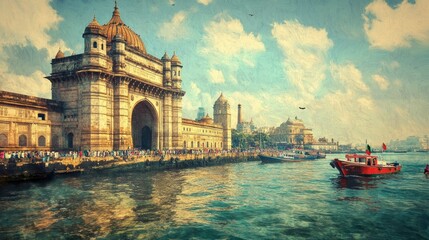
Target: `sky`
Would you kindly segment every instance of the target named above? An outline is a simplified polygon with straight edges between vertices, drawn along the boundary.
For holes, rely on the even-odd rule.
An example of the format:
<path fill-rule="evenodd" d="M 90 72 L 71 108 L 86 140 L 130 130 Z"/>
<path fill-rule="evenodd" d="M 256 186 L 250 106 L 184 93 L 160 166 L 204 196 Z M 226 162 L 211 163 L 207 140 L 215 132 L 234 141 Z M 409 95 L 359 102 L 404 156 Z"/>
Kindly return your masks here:
<path fill-rule="evenodd" d="M 370 143 L 376 146 L 392 140 L 429 134 L 429 0 L 323 0 L 117 0 L 122 20 L 135 32 L 140 35 L 149 54 L 161 58 L 165 52 L 171 57 L 175 52 L 183 64 L 182 77 L 182 87 L 186 94 L 183 99 L 183 117 L 193 119 L 197 116 L 198 107 L 204 107 L 209 115 L 213 117 L 213 104 L 221 93 L 227 98 L 231 107 L 233 129 L 237 123 L 237 105 L 242 104 L 242 116 L 245 121 L 252 120 L 257 127 L 276 127 L 289 118 L 301 118 L 307 127 L 312 129 L 315 139 L 325 137 L 346 144 Z M 14 0 L 0 0 L 0 12 L 3 18 L 0 22 L 0 90 L 47 98 L 51 98 L 50 83 L 45 77 L 51 73 L 51 60 L 60 48 L 67 55 L 82 53 L 84 47 L 82 35 L 85 28 L 95 16 L 100 25 L 107 23 L 112 15 L 115 0 Z"/>

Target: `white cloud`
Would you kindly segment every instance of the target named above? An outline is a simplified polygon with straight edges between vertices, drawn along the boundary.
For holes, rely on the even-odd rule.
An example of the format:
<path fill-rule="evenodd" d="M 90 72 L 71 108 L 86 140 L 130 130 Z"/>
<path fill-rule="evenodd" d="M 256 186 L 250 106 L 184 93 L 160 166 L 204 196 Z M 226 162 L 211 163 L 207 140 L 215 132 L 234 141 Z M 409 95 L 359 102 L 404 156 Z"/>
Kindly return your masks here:
<path fill-rule="evenodd" d="M 206 54 L 212 54 L 210 53 L 221 54 L 227 56 L 231 56 L 248 52 L 253 53 L 264 51 L 265 48 L 260 36 L 252 33 L 246 33 L 240 20 L 231 18 L 231 17 L 225 14 L 221 14 L 216 17 L 215 21 L 210 22 L 204 29 L 205 33 L 203 39 L 205 46 L 201 51 Z"/>
<path fill-rule="evenodd" d="M 383 0 L 375 0 L 366 7 L 363 16 L 365 21 L 364 25 L 364 29 L 370 44 L 372 47 L 387 50 L 393 50 L 402 47 L 409 47 L 413 41 L 416 41 L 427 44 L 429 43 L 429 23 L 428 19 L 429 7 L 429 1 L 425 0 L 416 0 L 414 4 L 406 0 L 392 8 Z"/>
<path fill-rule="evenodd" d="M 28 44 L 34 45 L 38 50 L 47 49 L 50 58 L 54 57 L 60 46 L 64 50 L 68 49 L 63 41 L 52 43 L 50 35 L 48 33 L 49 30 L 56 29 L 62 19 L 50 5 L 49 0 L 32 1 L 20 0 L 14 1 L 3 1 L 0 9 L 0 13 L 3 19 L 0 23 L 0 48 L 9 45 L 17 45 L 19 44 L 25 46 Z"/>
<path fill-rule="evenodd" d="M 200 88 L 193 82 L 191 82 L 191 90 L 194 94 L 199 95 L 201 92 Z"/>
<path fill-rule="evenodd" d="M 284 55 L 284 70 L 288 79 L 297 89 L 303 96 L 310 97 L 318 90 L 323 80 L 326 78 L 325 73 L 327 66 L 325 60 L 327 51 L 333 46 L 333 42 L 329 38 L 325 29 L 318 29 L 302 25 L 297 21 L 285 21 L 282 23 L 274 23 L 271 32 L 273 36 L 276 40 Z"/>
<path fill-rule="evenodd" d="M 388 88 L 389 84 L 389 83 L 383 76 L 376 74 L 371 76 L 373 77 L 372 78 L 377 84 L 381 90 L 386 90 Z"/>
<path fill-rule="evenodd" d="M 223 74 L 233 81 L 238 79 L 237 74 L 238 69 L 243 66 L 254 67 L 256 63 L 256 57 L 258 53 L 265 51 L 265 47 L 260 36 L 255 34 L 246 32 L 240 20 L 233 18 L 226 14 L 219 14 L 210 22 L 204 27 L 204 35 L 201 44 L 198 48 L 199 53 L 207 60 L 210 68 L 215 68 L 220 69 L 225 73 Z"/>
<path fill-rule="evenodd" d="M 20 0 L 14 1 L 3 1 L 0 10 L 3 19 L 0 23 L 0 53 L 4 54 L 3 48 L 10 46 L 14 46 L 18 45 L 22 47 L 33 46 L 39 51 L 48 50 L 47 61 L 53 58 L 60 47 L 64 51 L 70 51 L 63 40 L 53 41 L 52 37 L 48 34 L 49 31 L 57 28 L 62 19 L 51 6 L 49 0 L 32 1 Z M 27 76 L 10 73 L 8 68 L 7 57 L 2 57 L 0 60 L 0 87 L 2 90 L 42 97 L 51 98 L 51 83 L 43 77 L 48 73 L 44 73 L 38 70 Z"/>
<path fill-rule="evenodd" d="M 215 83 L 224 83 L 225 81 L 224 76 L 222 71 L 214 69 L 210 69 L 209 72 L 209 78 L 210 82 Z"/>
<path fill-rule="evenodd" d="M 157 36 L 163 38 L 168 41 L 172 41 L 178 39 L 186 37 L 188 33 L 188 30 L 185 24 L 185 22 L 187 18 L 187 13 L 184 11 L 178 11 L 172 18 L 169 22 L 164 22 L 161 26 L 157 34 Z"/>
<path fill-rule="evenodd" d="M 351 64 L 341 65 L 337 65 L 332 63 L 330 68 L 333 79 L 342 84 L 343 88 L 342 90 L 349 92 L 354 92 L 358 90 L 366 92 L 370 91 L 369 90 L 368 86 L 364 83 L 362 79 L 362 75 L 359 69 L 357 69 L 355 65 Z"/>
<path fill-rule="evenodd" d="M 21 94 L 41 97 L 46 98 L 51 98 L 51 84 L 48 80 L 44 78 L 45 74 L 40 71 L 35 72 L 29 76 L 25 76 L 12 74 L 0 70 L 0 90 L 6 91 L 13 92 Z"/>
<path fill-rule="evenodd" d="M 205 5 L 209 5 L 212 1 L 213 0 L 197 0 L 198 3 Z"/>

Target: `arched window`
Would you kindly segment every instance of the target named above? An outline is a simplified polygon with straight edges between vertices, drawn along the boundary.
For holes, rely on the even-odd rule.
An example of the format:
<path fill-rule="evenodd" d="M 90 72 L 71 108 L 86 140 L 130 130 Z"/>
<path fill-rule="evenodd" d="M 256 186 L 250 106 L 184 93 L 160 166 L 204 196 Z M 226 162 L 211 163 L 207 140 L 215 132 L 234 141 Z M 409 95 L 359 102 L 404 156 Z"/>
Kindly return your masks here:
<path fill-rule="evenodd" d="M 178 76 L 180 76 L 180 71 L 178 71 Z"/>
<path fill-rule="evenodd" d="M 186 146 L 186 142 L 185 140 L 183 146 L 184 144 L 184 148 L 188 147 Z"/>
<path fill-rule="evenodd" d="M 194 146 L 193 141 L 191 141 L 191 148 L 195 147 Z"/>
<path fill-rule="evenodd" d="M 95 40 L 93 43 L 93 48 L 97 48 L 97 42 Z"/>
<path fill-rule="evenodd" d="M 0 134 L 0 147 L 6 147 L 8 144 L 7 137 L 8 136 L 4 134 Z"/>
<path fill-rule="evenodd" d="M 104 44 L 101 44 L 101 50 L 104 50 Z"/>
<path fill-rule="evenodd" d="M 19 138 L 19 146 L 27 146 L 27 137 L 24 135 L 20 135 Z"/>
<path fill-rule="evenodd" d="M 173 70 L 173 76 L 176 76 L 176 72 L 177 71 Z"/>
<path fill-rule="evenodd" d="M 44 136 L 40 136 L 38 139 L 38 146 L 44 146 L 42 147 L 46 146 L 46 140 Z"/>

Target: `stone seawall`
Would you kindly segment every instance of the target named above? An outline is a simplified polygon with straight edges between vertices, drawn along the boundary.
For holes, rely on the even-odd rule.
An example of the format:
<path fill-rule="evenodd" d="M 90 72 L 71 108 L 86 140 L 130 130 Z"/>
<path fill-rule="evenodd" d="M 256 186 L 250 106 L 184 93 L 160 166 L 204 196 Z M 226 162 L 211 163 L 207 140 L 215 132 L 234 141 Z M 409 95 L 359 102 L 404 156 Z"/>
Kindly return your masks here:
<path fill-rule="evenodd" d="M 109 169 L 115 169 L 115 171 L 123 171 L 135 169 L 142 172 L 179 169 L 212 166 L 234 163 L 252 161 L 259 161 L 257 153 L 251 152 L 239 152 L 235 153 L 209 154 L 194 154 L 166 155 L 162 156 L 158 155 L 136 156 L 112 157 L 70 158 L 66 158 L 45 162 L 38 161 L 36 162 L 31 162 L 23 160 L 3 162 L 0 166 L 0 181 L 17 181 L 37 179 L 41 179 L 55 175 L 63 175 L 77 173 L 89 173 L 95 171 L 101 171 Z"/>

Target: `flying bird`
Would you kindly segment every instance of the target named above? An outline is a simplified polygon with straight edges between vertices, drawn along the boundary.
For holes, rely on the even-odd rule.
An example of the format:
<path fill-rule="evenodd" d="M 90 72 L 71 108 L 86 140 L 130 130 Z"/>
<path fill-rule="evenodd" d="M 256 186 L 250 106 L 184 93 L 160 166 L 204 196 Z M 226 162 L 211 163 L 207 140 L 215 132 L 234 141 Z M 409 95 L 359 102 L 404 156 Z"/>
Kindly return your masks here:
<path fill-rule="evenodd" d="M 249 13 L 249 16 L 254 16 L 254 14 Z"/>
<path fill-rule="evenodd" d="M 299 107 L 299 109 L 303 110 L 307 108 L 304 107 Z"/>

